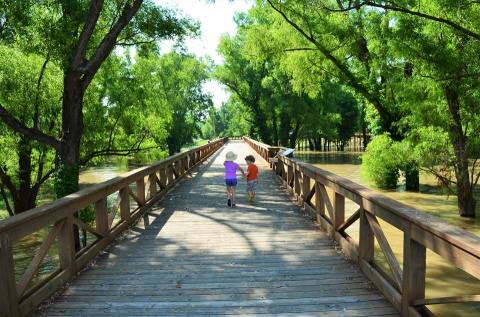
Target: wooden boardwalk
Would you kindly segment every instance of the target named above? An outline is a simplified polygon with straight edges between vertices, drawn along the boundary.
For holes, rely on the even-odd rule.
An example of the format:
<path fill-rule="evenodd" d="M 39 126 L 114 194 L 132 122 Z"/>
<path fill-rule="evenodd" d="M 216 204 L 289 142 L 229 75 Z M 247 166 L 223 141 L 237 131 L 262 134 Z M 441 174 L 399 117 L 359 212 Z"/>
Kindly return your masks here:
<path fill-rule="evenodd" d="M 96 261 L 95 265 L 83 272 L 46 310 L 38 311 L 36 315 L 57 316 L 210 316 L 214 315 L 309 316 L 399 316 L 396 311 L 360 272 L 356 265 L 347 261 L 337 252 L 324 232 L 308 219 L 301 216 L 298 209 L 280 188 L 280 181 L 253 150 L 241 141 L 231 141 L 168 194 L 152 210 Z M 261 171 L 258 198 L 254 204 L 247 204 L 244 181 L 240 181 L 236 208 L 227 208 L 223 174 L 223 159 L 227 150 L 234 150 L 239 156 L 238 162 L 244 163 L 243 157 L 248 154 L 255 154 Z"/>

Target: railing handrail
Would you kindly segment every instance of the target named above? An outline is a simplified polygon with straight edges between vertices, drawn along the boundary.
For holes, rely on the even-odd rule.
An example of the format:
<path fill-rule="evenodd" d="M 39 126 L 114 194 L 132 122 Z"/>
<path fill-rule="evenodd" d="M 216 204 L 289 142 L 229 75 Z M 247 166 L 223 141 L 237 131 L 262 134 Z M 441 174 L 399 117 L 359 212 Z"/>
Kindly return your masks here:
<path fill-rule="evenodd" d="M 480 237 L 476 235 L 419 210 L 390 198 L 340 176 L 296 159 L 281 156 L 271 166 L 282 179 L 285 186 L 299 201 L 305 210 L 329 233 L 330 237 L 338 242 L 344 253 L 358 264 L 363 272 L 404 316 L 420 316 L 418 309 L 428 312 L 426 305 L 446 303 L 480 302 L 480 295 L 470 295 L 425 299 L 426 263 L 426 249 L 431 250 L 456 267 L 470 274 L 473 278 L 480 279 Z M 403 268 L 399 263 L 376 217 L 403 231 Z M 374 240 L 377 240 L 393 276 L 388 275 L 382 268 L 374 264 Z M 244 140 L 266 160 L 272 162 L 268 145 L 245 137 Z M 345 220 L 345 197 L 359 205 L 359 209 Z M 344 231 L 356 221 L 360 221 L 358 243 Z M 333 189 L 332 202 L 326 190 L 327 186 Z"/>
<path fill-rule="evenodd" d="M 229 138 L 222 138 L 201 146 L 176 154 L 147 166 L 139 168 L 99 184 L 93 185 L 52 202 L 25 212 L 0 222 L 0 315 L 15 317 L 27 314 L 37 307 L 40 303 L 68 282 L 102 250 L 108 246 L 116 237 L 129 227 L 185 175 L 219 149 Z M 15 276 L 13 243 L 21 238 L 42 229 L 47 229 L 48 235 L 40 245 L 27 268 L 17 282 Z M 50 250 L 58 246 L 59 267 L 47 277 L 31 284 L 40 267 L 41 262 Z M 74 239 L 74 226 L 98 237 L 86 246 L 78 251 Z M 75 213 L 93 204 L 95 216 L 94 226 L 75 217 Z M 111 194 L 118 193 L 115 204 L 110 209 L 107 199 Z M 138 206 L 130 206 L 130 199 L 134 200 Z M 58 240 L 58 245 L 54 245 L 54 240 Z"/>
<path fill-rule="evenodd" d="M 0 221 L 0 234 L 9 230 L 13 230 L 18 226 L 24 224 L 29 221 L 48 215 L 75 204 L 78 201 L 83 201 L 82 205 L 87 205 L 96 201 L 101 197 L 110 195 L 126 185 L 131 183 L 140 178 L 145 177 L 154 171 L 168 164 L 199 150 L 229 138 L 222 138 L 213 141 L 209 144 L 205 144 L 183 152 L 177 153 L 157 162 L 123 173 L 123 174 L 108 180 L 88 187 L 66 196 L 40 206 L 21 213 Z M 75 206 L 77 210 L 83 208 Z"/>
<path fill-rule="evenodd" d="M 476 256 L 480 257 L 480 237 L 459 227 L 452 225 L 439 218 L 386 196 L 380 193 L 352 181 L 348 179 L 307 163 L 294 158 L 284 158 L 301 166 L 315 174 L 325 178 L 327 180 L 339 185 L 344 189 L 349 191 L 382 207 L 409 222 L 418 226 L 455 245 Z"/>

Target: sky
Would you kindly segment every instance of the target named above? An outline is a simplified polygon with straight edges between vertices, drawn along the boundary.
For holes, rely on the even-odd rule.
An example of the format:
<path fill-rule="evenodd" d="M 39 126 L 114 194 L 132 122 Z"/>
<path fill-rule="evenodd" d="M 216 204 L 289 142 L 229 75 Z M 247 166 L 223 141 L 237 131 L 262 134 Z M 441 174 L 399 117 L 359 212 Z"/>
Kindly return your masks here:
<path fill-rule="evenodd" d="M 189 52 L 194 54 L 199 57 L 209 56 L 217 64 L 221 64 L 222 60 L 216 50 L 221 36 L 226 33 L 235 34 L 236 26 L 233 20 L 235 12 L 240 11 L 247 11 L 253 4 L 253 0 L 217 0 L 213 1 L 205 0 L 155 0 L 156 3 L 162 6 L 178 10 L 183 15 L 198 21 L 201 23 L 201 34 L 199 38 L 191 39 L 187 39 L 185 45 Z M 204 84 L 204 91 L 212 94 L 215 106 L 219 108 L 223 102 L 227 101 L 229 95 L 222 85 L 217 82 L 212 80 Z M 169 50 L 173 43 L 162 43 L 162 50 Z"/>

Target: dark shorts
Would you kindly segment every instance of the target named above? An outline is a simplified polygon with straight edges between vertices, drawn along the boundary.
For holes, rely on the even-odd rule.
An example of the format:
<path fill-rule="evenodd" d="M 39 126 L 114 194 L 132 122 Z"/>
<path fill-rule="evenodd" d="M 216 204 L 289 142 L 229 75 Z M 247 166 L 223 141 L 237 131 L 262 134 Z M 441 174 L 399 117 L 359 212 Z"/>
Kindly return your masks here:
<path fill-rule="evenodd" d="M 237 186 L 237 179 L 225 179 L 226 186 L 228 187 Z"/>

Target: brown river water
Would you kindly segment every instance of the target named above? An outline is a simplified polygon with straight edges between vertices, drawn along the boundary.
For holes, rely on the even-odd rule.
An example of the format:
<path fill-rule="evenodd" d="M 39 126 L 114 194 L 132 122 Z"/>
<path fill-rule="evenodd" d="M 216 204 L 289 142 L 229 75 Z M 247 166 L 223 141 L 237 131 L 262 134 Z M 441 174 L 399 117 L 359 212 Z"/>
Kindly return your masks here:
<path fill-rule="evenodd" d="M 447 195 L 438 187 L 433 177 L 422 174 L 420 178 L 421 185 L 420 192 L 416 193 L 405 191 L 401 184 L 396 190 L 388 191 L 375 189 L 362 177 L 360 153 L 352 152 L 306 152 L 296 152 L 297 158 L 381 192 L 385 195 L 438 217 L 475 234 L 480 236 L 480 216 L 473 220 L 459 217 L 457 212 L 456 197 Z M 427 298 L 461 295 L 473 295 L 480 294 L 480 282 L 462 271 L 453 267 L 444 260 L 432 252 L 427 252 L 427 287 L 426 294 Z M 17 279 L 21 276 L 30 262 L 36 250 L 46 236 L 46 230 L 41 230 L 16 243 L 14 249 Z M 89 168 L 82 171 L 80 177 L 81 187 L 106 181 L 138 166 L 123 166 L 109 165 Z M 447 305 L 436 305 L 429 307 L 437 316 L 454 317 L 480 316 L 480 304 L 449 304 Z M 399 230 L 380 220 L 382 228 L 397 258 L 402 266 L 403 233 Z M 58 257 L 55 244 L 42 263 L 39 273 L 33 282 L 43 279 L 58 267 Z M 386 272 L 390 272 L 388 266 L 377 244 L 375 260 Z M 358 225 L 354 224 L 347 230 L 348 234 L 358 241 Z M 347 217 L 356 209 L 353 203 L 349 205 L 347 199 L 346 203 Z M 480 214 L 480 208 L 477 208 L 477 215 Z M 480 203 L 476 206 L 480 207 Z"/>

